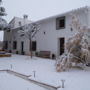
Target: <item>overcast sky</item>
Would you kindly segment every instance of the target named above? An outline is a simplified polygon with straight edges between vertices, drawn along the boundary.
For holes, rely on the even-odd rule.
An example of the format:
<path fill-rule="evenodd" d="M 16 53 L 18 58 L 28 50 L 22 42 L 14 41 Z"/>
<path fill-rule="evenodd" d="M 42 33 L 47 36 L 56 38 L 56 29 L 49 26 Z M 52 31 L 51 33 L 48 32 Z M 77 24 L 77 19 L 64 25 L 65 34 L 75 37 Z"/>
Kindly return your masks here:
<path fill-rule="evenodd" d="M 7 15 L 8 16 L 4 17 L 7 21 L 8 22 L 15 16 L 19 17 L 23 17 L 24 14 L 27 14 L 32 21 L 34 21 L 45 18 L 51 16 L 65 12 L 70 11 L 70 10 L 86 6 L 90 6 L 90 0 L 3 0 L 3 6 L 5 7 Z M 0 36 L 0 40 L 2 40 L 3 34 L 1 31 Z"/>

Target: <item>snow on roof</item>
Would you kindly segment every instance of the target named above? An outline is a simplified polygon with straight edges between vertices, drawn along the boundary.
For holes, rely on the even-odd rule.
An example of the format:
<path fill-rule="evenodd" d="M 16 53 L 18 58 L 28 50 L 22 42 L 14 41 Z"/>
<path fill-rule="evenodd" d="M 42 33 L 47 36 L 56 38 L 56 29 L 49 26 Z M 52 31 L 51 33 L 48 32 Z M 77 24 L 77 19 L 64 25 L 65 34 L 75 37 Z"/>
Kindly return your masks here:
<path fill-rule="evenodd" d="M 72 9 L 74 10 L 70 11 L 60 14 L 52 16 L 39 20 L 32 22 L 32 23 L 44 21 L 50 19 L 55 18 L 68 14 L 75 12 L 77 12 L 83 10 L 88 10 L 86 9 L 90 10 L 90 7 L 88 6 L 84 6 L 86 7 L 81 7 L 77 9 Z M 14 18 L 22 19 L 23 18 L 15 17 Z M 13 19 L 12 18 L 12 20 L 13 20 Z"/>
<path fill-rule="evenodd" d="M 70 11 L 60 14 L 53 16 L 42 19 L 37 21 L 33 21 L 32 23 L 32 21 L 29 23 L 28 24 L 34 23 L 38 23 L 51 19 L 55 18 L 66 15 L 71 14 L 75 12 L 78 12 L 82 10 L 90 10 L 90 7 L 88 6 L 84 6 L 86 7 L 80 7 L 82 8 L 75 9 L 71 11 Z M 20 19 L 21 19 L 23 18 L 15 17 L 11 20 L 14 20 L 15 18 Z M 15 30 L 20 28 L 19 26 L 18 28 L 14 28 Z M 22 25 L 21 27 L 23 27 Z"/>
<path fill-rule="evenodd" d="M 9 22 L 10 24 L 13 20 L 17 19 L 19 19 L 23 20 L 24 18 L 14 16 L 13 19 Z M 32 20 L 27 20 L 30 21 Z"/>
<path fill-rule="evenodd" d="M 59 17 L 65 15 L 72 13 L 81 11 L 82 10 L 90 10 L 90 7 L 88 6 L 84 6 L 86 7 L 77 8 L 79 9 L 74 9 L 70 11 L 60 14 L 48 17 L 34 22 L 39 22 L 44 21 L 50 19 Z"/>

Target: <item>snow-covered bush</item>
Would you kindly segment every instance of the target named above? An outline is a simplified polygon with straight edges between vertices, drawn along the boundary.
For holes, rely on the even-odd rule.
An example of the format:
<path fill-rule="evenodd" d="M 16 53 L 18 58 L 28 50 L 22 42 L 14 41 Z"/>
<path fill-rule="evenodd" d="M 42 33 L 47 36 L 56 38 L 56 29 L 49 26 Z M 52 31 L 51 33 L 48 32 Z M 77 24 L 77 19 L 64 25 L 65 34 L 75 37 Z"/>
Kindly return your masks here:
<path fill-rule="evenodd" d="M 84 69 L 84 64 L 85 66 L 88 62 L 89 56 L 90 55 L 88 38 L 87 37 L 89 36 L 84 33 L 88 30 L 87 29 L 85 26 L 81 26 L 78 19 L 76 18 L 78 17 L 73 16 L 72 18 L 71 27 L 77 31 L 73 37 L 69 38 L 66 44 L 66 51 L 68 52 L 66 52 L 62 55 L 61 56 L 58 60 L 56 67 L 56 69 L 58 72 L 67 70 L 68 69 L 72 67 L 72 63 L 75 63 L 76 66 L 78 63 L 82 63 Z"/>

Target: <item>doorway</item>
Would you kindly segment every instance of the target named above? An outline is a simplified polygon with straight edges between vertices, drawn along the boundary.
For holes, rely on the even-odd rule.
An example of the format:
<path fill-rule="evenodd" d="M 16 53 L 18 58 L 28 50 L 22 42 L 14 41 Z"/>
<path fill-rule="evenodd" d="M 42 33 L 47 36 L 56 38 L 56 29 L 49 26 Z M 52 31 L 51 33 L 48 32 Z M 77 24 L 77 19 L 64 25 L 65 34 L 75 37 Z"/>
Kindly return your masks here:
<path fill-rule="evenodd" d="M 63 37 L 61 38 L 59 38 L 59 55 L 62 55 L 64 52 L 65 47 L 64 46 L 65 42 L 65 38 Z"/>
<path fill-rule="evenodd" d="M 24 55 L 24 42 L 22 40 L 21 45 L 21 54 Z"/>

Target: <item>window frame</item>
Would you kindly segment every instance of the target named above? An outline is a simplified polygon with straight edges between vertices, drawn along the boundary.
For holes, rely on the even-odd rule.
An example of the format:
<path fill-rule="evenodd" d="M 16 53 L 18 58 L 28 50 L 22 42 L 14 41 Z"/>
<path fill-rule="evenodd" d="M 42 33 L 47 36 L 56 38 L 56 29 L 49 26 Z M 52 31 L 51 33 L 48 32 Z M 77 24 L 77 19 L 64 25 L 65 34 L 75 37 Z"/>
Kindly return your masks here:
<path fill-rule="evenodd" d="M 17 41 L 13 41 L 13 48 L 14 50 L 17 49 Z"/>
<path fill-rule="evenodd" d="M 64 16 L 56 18 L 56 30 L 65 29 L 66 25 L 66 18 L 67 17 Z M 60 20 L 64 20 L 64 24 L 63 27 L 60 27 Z"/>
<path fill-rule="evenodd" d="M 8 49 L 8 41 L 4 41 L 4 49 Z"/>
<path fill-rule="evenodd" d="M 32 51 L 36 51 L 37 49 L 37 42 L 36 41 L 32 41 Z M 35 45 L 34 46 L 34 44 L 35 44 Z"/>
<path fill-rule="evenodd" d="M 22 24 L 20 20 L 18 23 L 19 26 L 22 26 Z"/>

